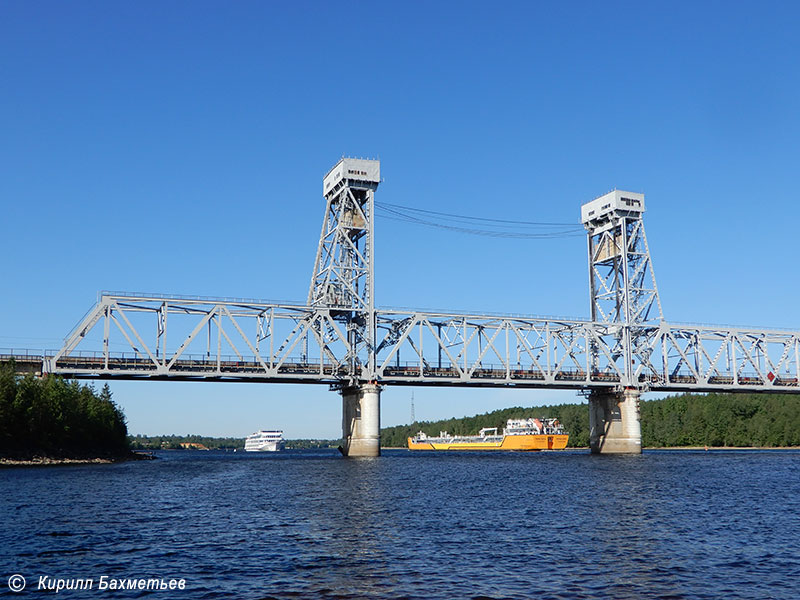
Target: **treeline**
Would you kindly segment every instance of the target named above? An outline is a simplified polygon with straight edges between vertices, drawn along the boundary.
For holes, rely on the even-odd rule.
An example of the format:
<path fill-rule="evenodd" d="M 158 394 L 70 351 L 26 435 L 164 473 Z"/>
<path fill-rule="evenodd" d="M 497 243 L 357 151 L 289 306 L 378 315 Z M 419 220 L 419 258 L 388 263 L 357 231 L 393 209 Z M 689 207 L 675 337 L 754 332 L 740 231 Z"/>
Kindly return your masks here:
<path fill-rule="evenodd" d="M 212 437 L 196 435 L 176 435 L 151 436 L 137 435 L 128 437 L 131 449 L 149 451 L 163 449 L 185 449 L 184 444 L 198 444 L 210 450 L 240 450 L 244 448 L 245 438 L 225 437 Z M 285 440 L 285 448 L 290 449 L 336 448 L 342 440 L 302 439 Z"/>
<path fill-rule="evenodd" d="M 244 438 L 222 437 L 218 438 L 198 435 L 172 435 L 150 436 L 141 435 L 129 436 L 129 442 L 132 449 L 137 450 L 182 449 L 182 444 L 199 444 L 211 450 L 231 450 L 244 447 Z"/>
<path fill-rule="evenodd" d="M 306 449 L 329 448 L 337 448 L 342 442 L 341 438 L 335 440 L 319 439 L 293 439 L 284 441 L 286 449 Z"/>
<path fill-rule="evenodd" d="M 645 447 L 707 446 L 712 447 L 775 447 L 800 446 L 800 396 L 784 394 L 722 394 L 713 393 L 705 395 L 685 394 L 641 403 L 642 440 Z"/>
<path fill-rule="evenodd" d="M 656 400 L 642 401 L 640 405 L 643 447 L 707 446 L 712 447 L 777 447 L 800 446 L 800 396 L 784 394 L 683 394 Z M 536 407 L 514 407 L 474 416 L 386 428 L 381 431 L 381 444 L 386 447 L 405 447 L 407 438 L 421 430 L 431 436 L 445 430 L 454 435 L 474 435 L 483 427 L 503 427 L 507 419 L 537 417 L 558 418 L 570 436 L 568 447 L 586 447 L 589 443 L 589 411 L 586 403 Z"/>
<path fill-rule="evenodd" d="M 18 376 L 13 361 L 0 365 L 0 457 L 25 459 L 34 457 L 63 458 L 95 458 L 120 457 L 129 454 L 125 416 L 113 401 L 107 383 L 98 394 L 93 387 L 65 381 L 56 375 L 38 379 L 32 375 Z"/>

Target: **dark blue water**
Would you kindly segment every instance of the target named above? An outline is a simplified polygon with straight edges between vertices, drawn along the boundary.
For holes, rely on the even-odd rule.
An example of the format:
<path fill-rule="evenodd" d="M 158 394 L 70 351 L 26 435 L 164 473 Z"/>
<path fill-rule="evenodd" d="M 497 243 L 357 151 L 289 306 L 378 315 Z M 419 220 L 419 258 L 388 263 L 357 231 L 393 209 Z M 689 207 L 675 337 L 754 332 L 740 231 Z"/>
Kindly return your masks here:
<path fill-rule="evenodd" d="M 93 590 L 61 591 L 57 597 L 266 598 L 455 598 L 625 598 L 800 599 L 800 451 L 689 452 L 663 451 L 630 457 L 597 457 L 584 452 L 443 454 L 388 451 L 378 459 L 345 460 L 332 452 L 288 452 L 271 456 L 205 452 L 163 452 L 161 460 L 108 465 L 0 470 L 0 595 L 12 595 L 6 583 L 10 574 L 23 574 L 29 587 L 15 597 L 34 596 L 39 578 L 95 578 Z M 184 591 L 98 591 L 97 580 L 101 577 L 185 579 Z"/>

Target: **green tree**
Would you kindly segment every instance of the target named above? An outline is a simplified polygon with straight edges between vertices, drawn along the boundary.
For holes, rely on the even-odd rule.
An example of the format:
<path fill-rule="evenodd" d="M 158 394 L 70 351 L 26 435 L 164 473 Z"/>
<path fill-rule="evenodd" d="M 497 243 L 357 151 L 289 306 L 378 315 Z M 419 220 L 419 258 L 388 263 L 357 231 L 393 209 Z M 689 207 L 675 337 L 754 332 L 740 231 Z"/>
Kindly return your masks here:
<path fill-rule="evenodd" d="M 124 414 L 113 402 L 108 384 L 99 395 L 90 386 L 82 386 L 75 382 L 65 382 L 61 377 L 49 376 L 39 379 L 29 374 L 23 377 L 16 375 L 14 363 L 0 364 L 0 456 L 30 457 L 34 455 L 56 457 L 119 456 L 129 452 Z"/>
<path fill-rule="evenodd" d="M 707 446 L 762 446 L 767 447 L 800 446 L 800 396 L 787 394 L 694 394 L 686 393 L 640 402 L 643 447 Z M 381 443 L 385 446 L 406 447 L 406 438 L 421 430 L 430 435 L 437 435 L 439 431 L 446 430 L 453 434 L 475 434 L 482 427 L 502 427 L 508 418 L 558 417 L 570 435 L 569 447 L 584 447 L 589 445 L 589 416 L 586 403 L 537 407 L 516 407 L 503 409 L 482 415 L 384 428 L 381 433 Z"/>

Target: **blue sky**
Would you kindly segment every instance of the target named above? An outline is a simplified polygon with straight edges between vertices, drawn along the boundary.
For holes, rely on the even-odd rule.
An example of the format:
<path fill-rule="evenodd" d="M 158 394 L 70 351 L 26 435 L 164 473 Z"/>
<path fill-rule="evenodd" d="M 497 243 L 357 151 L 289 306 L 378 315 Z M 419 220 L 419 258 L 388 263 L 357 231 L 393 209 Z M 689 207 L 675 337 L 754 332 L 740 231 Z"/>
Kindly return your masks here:
<path fill-rule="evenodd" d="M 56 2 L 0 0 L 0 233 L 7 273 L 1 288 L 0 347 L 55 348 L 103 289 L 304 301 L 323 217 L 322 176 L 343 155 L 381 158 L 383 179 L 377 200 L 451 213 L 503 219 L 578 223 L 581 204 L 616 187 L 646 193 L 645 224 L 665 315 L 671 321 L 800 328 L 797 233 L 800 214 L 796 181 L 800 163 L 800 59 L 796 37 L 800 8 L 792 2 L 337 2 Z M 376 224 L 377 305 L 587 317 L 589 308 L 585 239 L 517 240 L 476 237 L 379 219 Z M 115 383 L 111 389 L 128 416 L 130 432 L 244 435 L 258 428 L 283 427 L 288 437 L 339 437 L 341 400 L 323 386 L 161 383 Z M 426 419 L 473 414 L 505 406 L 576 401 L 574 392 L 416 389 L 416 417 Z M 384 426 L 409 421 L 411 389 L 385 389 L 382 404 Z"/>

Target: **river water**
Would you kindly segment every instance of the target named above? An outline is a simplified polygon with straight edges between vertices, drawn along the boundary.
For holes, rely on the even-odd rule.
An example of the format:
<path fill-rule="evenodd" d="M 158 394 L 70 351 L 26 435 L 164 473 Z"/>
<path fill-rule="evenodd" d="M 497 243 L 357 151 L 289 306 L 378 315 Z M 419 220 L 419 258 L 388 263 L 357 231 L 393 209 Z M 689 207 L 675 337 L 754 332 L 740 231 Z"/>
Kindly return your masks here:
<path fill-rule="evenodd" d="M 59 591 L 59 598 L 124 597 L 278 599 L 380 598 L 468 599 L 533 598 L 795 599 L 800 597 L 800 451 L 646 451 L 642 456 L 593 456 L 584 451 L 532 453 L 442 453 L 389 450 L 381 458 L 345 460 L 334 451 L 294 451 L 261 455 L 215 452 L 161 452 L 159 460 L 105 465 L 0 469 L 0 596 L 41 596 L 40 583 L 83 580 L 83 589 Z M 99 590 L 100 577 L 133 582 L 145 578 L 175 583 L 183 579 L 184 590 Z M 27 588 L 13 595 L 6 582 L 15 573 L 25 577 Z"/>

